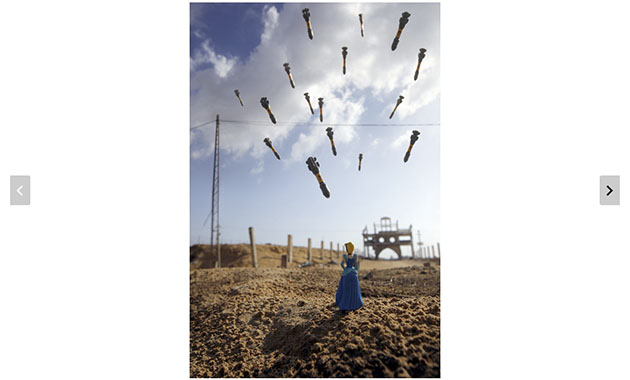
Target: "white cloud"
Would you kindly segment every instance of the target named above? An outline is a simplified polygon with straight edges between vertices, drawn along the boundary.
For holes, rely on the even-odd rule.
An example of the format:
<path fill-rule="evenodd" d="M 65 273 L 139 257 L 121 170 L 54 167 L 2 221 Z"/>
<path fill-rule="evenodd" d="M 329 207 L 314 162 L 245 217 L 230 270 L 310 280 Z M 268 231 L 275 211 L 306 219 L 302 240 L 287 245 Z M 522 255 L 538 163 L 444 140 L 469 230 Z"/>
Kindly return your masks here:
<path fill-rule="evenodd" d="M 223 56 L 213 51 L 209 43 L 202 45 L 201 51 L 192 55 L 191 67 L 201 68 L 200 63 L 212 63 L 213 67 L 191 72 L 191 126 L 213 120 L 219 113 L 222 120 L 234 120 L 264 122 L 269 124 L 249 124 L 221 123 L 221 150 L 240 156 L 248 154 L 258 158 L 269 153 L 262 140 L 268 136 L 286 163 L 302 162 L 317 149 L 329 143 L 323 126 L 319 126 L 317 98 L 324 97 L 324 123 L 386 122 L 398 96 L 403 93 L 405 99 L 391 122 L 426 122 L 416 116 L 418 111 L 439 96 L 439 4 L 309 4 L 315 39 L 309 40 L 301 10 L 304 5 L 287 3 L 279 13 L 274 6 L 266 6 L 262 12 L 263 28 L 260 44 L 244 62 Z M 193 160 L 211 155 L 215 128 L 205 127 L 191 137 L 191 152 Z M 360 138 L 359 131 L 354 127 L 339 126 L 334 129 L 336 146 L 340 149 Z M 390 46 L 397 29 L 399 16 L 404 10 L 413 14 L 403 33 L 397 50 L 392 52 Z M 259 102 L 263 95 L 269 99 L 271 108 L 280 124 L 273 125 Z M 418 80 L 413 81 L 419 47 L 428 49 Z M 347 75 L 342 74 L 341 46 L 348 46 Z M 282 65 L 289 61 L 296 88 L 292 89 Z M 358 12 L 364 15 L 365 37 L 361 39 Z M 309 92 L 315 115 L 310 114 L 303 92 Z M 246 107 L 241 107 L 233 90 L 238 88 Z M 282 123 L 313 123 L 308 127 L 292 127 Z M 368 110 L 380 118 L 368 121 L 364 118 Z M 410 130 L 402 140 L 409 140 Z M 380 144 L 376 138 L 371 145 Z M 210 36 L 216 40 L 223 36 Z"/>
<path fill-rule="evenodd" d="M 408 144 L 410 141 L 410 139 L 412 132 L 411 128 L 404 133 L 395 139 L 393 141 L 390 145 L 392 149 L 393 148 L 396 149 Z"/>
<path fill-rule="evenodd" d="M 201 65 L 205 63 L 209 63 L 213 64 L 215 73 L 221 78 L 226 78 L 238 60 L 234 58 L 228 58 L 215 52 L 210 45 L 209 39 L 203 42 L 200 50 L 196 51 L 191 61 L 191 70 L 194 71 Z"/>
<path fill-rule="evenodd" d="M 272 36 L 274 31 L 278 25 L 279 15 L 277 9 L 273 6 L 265 5 L 263 9 L 263 20 L 264 30 L 261 36 L 261 43 L 264 44 L 269 42 Z"/>

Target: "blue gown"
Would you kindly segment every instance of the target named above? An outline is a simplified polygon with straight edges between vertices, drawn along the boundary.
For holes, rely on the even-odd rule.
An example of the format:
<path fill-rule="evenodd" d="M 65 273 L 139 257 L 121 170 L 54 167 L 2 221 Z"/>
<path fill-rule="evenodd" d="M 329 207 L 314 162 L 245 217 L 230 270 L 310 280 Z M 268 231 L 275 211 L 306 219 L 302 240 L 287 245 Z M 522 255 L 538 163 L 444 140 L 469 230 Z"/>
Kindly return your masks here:
<path fill-rule="evenodd" d="M 356 310 L 363 306 L 363 302 L 358 277 L 358 263 L 356 254 L 351 260 L 345 253 L 340 266 L 344 269 L 340 280 L 336 294 L 336 303 L 340 310 Z"/>

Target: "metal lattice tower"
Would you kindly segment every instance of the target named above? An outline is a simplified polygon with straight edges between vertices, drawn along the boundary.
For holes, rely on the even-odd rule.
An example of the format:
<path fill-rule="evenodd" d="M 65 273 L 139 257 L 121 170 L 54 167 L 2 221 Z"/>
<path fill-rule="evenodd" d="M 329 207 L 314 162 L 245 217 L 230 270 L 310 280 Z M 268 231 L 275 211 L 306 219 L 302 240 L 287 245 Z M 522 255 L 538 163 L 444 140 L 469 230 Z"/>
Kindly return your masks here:
<path fill-rule="evenodd" d="M 211 229 L 210 244 L 211 246 L 210 257 L 217 257 L 216 267 L 221 267 L 220 240 L 219 211 L 219 198 L 220 176 L 220 130 L 219 115 L 217 115 L 216 120 L 215 143 L 214 151 L 213 170 L 212 195 L 211 216 Z"/>

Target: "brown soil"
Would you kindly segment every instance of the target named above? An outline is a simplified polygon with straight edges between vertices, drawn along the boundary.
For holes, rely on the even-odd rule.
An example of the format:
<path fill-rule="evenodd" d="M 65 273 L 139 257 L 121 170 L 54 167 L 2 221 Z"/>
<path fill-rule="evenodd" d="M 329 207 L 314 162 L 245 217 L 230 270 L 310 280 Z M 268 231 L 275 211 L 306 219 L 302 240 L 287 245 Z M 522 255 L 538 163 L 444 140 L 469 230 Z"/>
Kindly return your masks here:
<path fill-rule="evenodd" d="M 254 267 L 250 244 L 226 244 L 221 246 L 222 267 L 226 268 L 241 267 Z M 257 244 L 256 248 L 259 268 L 281 268 L 281 256 L 287 254 L 287 247 L 268 244 Z M 191 269 L 214 268 L 218 257 L 210 255 L 210 245 L 198 244 L 190 247 Z M 408 259 L 398 260 L 375 260 L 360 257 L 361 269 L 388 268 L 411 266 L 417 264 L 417 260 Z M 316 265 L 323 264 L 328 264 L 332 261 L 340 262 L 341 251 L 337 257 L 336 246 L 331 255 L 329 245 L 325 245 L 324 254 L 324 259 L 321 258 L 321 247 L 318 242 L 318 247 L 312 246 L 312 263 Z M 288 268 L 296 268 L 307 261 L 307 247 L 293 246 L 293 262 L 288 264 Z"/>
<path fill-rule="evenodd" d="M 303 268 L 227 268 L 191 270 L 190 327 L 190 377 L 440 377 L 440 314 L 439 265 L 438 261 L 403 260 L 416 265 L 396 268 L 376 269 L 381 265 L 385 266 L 391 262 L 362 260 L 359 273 L 364 305 L 361 309 L 346 313 L 339 311 L 333 300 L 342 269 L 336 265 L 319 265 Z M 258 262 L 280 264 L 277 256 L 273 259 L 262 254 Z M 239 258 L 237 254 L 231 261 L 235 265 Z M 320 257 L 318 250 L 312 257 Z"/>

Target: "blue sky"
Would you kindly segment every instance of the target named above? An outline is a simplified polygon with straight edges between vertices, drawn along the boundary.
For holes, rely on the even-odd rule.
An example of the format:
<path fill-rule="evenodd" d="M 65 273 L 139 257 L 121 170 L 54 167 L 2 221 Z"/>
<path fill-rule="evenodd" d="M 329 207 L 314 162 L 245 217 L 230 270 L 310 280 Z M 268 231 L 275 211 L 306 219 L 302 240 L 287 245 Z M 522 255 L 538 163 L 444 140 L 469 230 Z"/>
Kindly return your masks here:
<path fill-rule="evenodd" d="M 294 244 L 305 245 L 309 236 L 317 247 L 320 240 L 339 242 L 354 241 L 357 248 L 362 248 L 361 230 L 385 216 L 421 232 L 424 243 L 433 244 L 439 241 L 440 223 L 439 172 L 440 126 L 339 126 L 334 128 L 338 156 L 333 156 L 325 129 L 317 118 L 317 98 L 324 96 L 324 123 L 392 123 L 397 124 L 440 123 L 439 4 L 259 4 L 191 4 L 191 127 L 212 120 L 219 114 L 223 120 L 252 121 L 257 123 L 221 123 L 221 211 L 222 241 L 226 243 L 246 242 L 248 226 L 255 227 L 258 242 L 285 244 L 288 232 L 294 235 Z M 195 129 L 191 134 L 191 183 L 190 243 L 209 242 L 209 224 L 202 226 L 210 208 L 214 125 Z M 323 177 L 332 192 L 329 200 L 322 196 L 315 178 L 306 168 L 305 159 L 312 155 L 318 158 Z M 396 51 L 392 52 L 390 46 L 403 10 L 412 13 Z M 402 161 L 412 128 L 422 133 L 407 164 Z M 267 97 L 280 124 L 272 125 L 259 102 L 262 95 Z M 309 41 L 301 11 L 305 7 L 310 8 L 314 39 Z M 419 47 L 428 49 L 418 80 L 413 80 Z M 282 158 L 279 162 L 261 140 L 270 137 Z M 285 61 L 290 63 L 296 87 L 292 89 L 282 65 Z M 342 74 L 341 46 L 348 46 L 347 75 Z M 401 93 L 406 98 L 391 121 L 388 116 Z M 303 94 L 309 91 L 316 115 L 311 115 Z M 358 13 L 364 14 L 365 38 L 360 37 Z M 241 107 L 233 92 L 238 87 L 246 107 Z M 364 154 L 362 172 L 357 171 L 359 152 Z"/>

